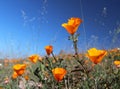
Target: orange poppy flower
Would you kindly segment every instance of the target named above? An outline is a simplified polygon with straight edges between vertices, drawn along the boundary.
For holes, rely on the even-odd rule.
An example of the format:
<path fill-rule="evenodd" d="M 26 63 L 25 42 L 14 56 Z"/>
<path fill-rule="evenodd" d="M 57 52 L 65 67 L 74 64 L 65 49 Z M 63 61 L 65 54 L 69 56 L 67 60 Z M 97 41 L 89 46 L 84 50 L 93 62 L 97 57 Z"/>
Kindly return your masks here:
<path fill-rule="evenodd" d="M 54 68 L 56 69 L 52 69 L 52 72 L 54 77 L 58 82 L 61 81 L 66 74 L 67 72 L 65 69 L 61 68 Z"/>
<path fill-rule="evenodd" d="M 45 48 L 47 55 L 50 55 L 51 54 L 53 50 L 53 46 L 49 45 L 45 47 Z"/>
<path fill-rule="evenodd" d="M 114 61 L 114 65 L 119 68 L 120 66 L 120 61 L 116 61 L 118 60 Z"/>
<path fill-rule="evenodd" d="M 19 76 L 18 75 L 14 70 L 12 77 L 14 79 L 15 79 Z"/>
<path fill-rule="evenodd" d="M 74 18 L 70 18 L 67 23 L 63 23 L 62 26 L 63 27 L 67 30 L 69 34 L 73 35 L 78 29 L 79 26 L 82 22 L 83 21 L 79 18 L 72 17 Z"/>
<path fill-rule="evenodd" d="M 28 58 L 31 62 L 36 63 L 38 61 L 39 57 L 39 55 L 35 54 L 28 57 Z"/>
<path fill-rule="evenodd" d="M 29 76 L 25 75 L 27 76 L 24 76 L 25 80 L 29 80 Z"/>
<path fill-rule="evenodd" d="M 107 51 L 105 50 L 99 50 L 95 48 L 92 48 L 88 50 L 88 52 L 87 57 L 95 64 L 96 64 L 102 61 L 103 57 L 107 54 Z"/>
<path fill-rule="evenodd" d="M 13 69 L 17 74 L 18 75 L 20 76 L 21 75 L 25 72 L 26 64 L 17 64 L 13 66 Z"/>

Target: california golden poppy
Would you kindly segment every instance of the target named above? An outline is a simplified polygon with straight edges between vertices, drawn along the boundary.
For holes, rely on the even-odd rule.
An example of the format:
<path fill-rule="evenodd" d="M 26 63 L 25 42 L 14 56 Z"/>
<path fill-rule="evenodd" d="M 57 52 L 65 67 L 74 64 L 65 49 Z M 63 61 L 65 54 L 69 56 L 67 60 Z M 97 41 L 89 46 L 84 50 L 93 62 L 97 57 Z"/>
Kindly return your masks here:
<path fill-rule="evenodd" d="M 29 80 L 29 76 L 25 75 L 27 76 L 24 76 L 25 80 Z"/>
<path fill-rule="evenodd" d="M 38 61 L 39 57 L 39 55 L 35 54 L 30 56 L 29 57 L 28 59 L 32 62 L 35 63 Z"/>
<path fill-rule="evenodd" d="M 82 22 L 83 21 L 79 18 L 77 18 L 73 17 L 69 19 L 67 23 L 63 23 L 62 26 L 63 27 L 67 30 L 69 34 L 73 35 L 78 29 L 79 26 Z"/>
<path fill-rule="evenodd" d="M 50 55 L 51 54 L 53 50 L 53 46 L 49 45 L 45 47 L 45 48 L 47 55 Z"/>
<path fill-rule="evenodd" d="M 13 66 L 13 69 L 17 74 L 19 76 L 23 74 L 25 72 L 26 64 L 17 64 Z"/>
<path fill-rule="evenodd" d="M 63 79 L 67 72 L 64 68 L 54 68 L 56 69 L 52 69 L 52 72 L 55 79 L 59 82 Z"/>
<path fill-rule="evenodd" d="M 119 68 L 120 66 L 120 61 L 116 61 L 118 60 L 114 61 L 114 65 Z"/>
<path fill-rule="evenodd" d="M 14 70 L 12 77 L 14 79 L 15 79 L 19 76 L 18 75 Z"/>
<path fill-rule="evenodd" d="M 105 50 L 99 50 L 95 48 L 92 48 L 88 50 L 87 58 L 88 56 L 90 60 L 95 64 L 96 64 L 102 61 L 103 57 L 107 54 L 107 51 Z"/>

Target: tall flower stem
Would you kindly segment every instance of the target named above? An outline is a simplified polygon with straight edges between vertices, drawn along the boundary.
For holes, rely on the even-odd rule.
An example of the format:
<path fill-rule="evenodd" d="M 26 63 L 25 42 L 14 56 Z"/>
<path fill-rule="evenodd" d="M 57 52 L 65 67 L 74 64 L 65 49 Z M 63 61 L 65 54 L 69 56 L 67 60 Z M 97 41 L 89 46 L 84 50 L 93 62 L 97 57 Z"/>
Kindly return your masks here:
<path fill-rule="evenodd" d="M 75 55 L 78 55 L 78 50 L 77 45 L 77 41 L 73 41 L 74 51 L 75 49 Z"/>
<path fill-rule="evenodd" d="M 57 89 L 60 89 L 60 84 L 61 83 L 57 82 Z"/>
<path fill-rule="evenodd" d="M 73 34 L 72 36 L 72 39 L 75 52 L 75 57 L 77 61 L 82 67 L 87 76 L 88 76 L 87 72 L 85 67 L 84 67 L 79 59 L 78 51 L 77 44 L 78 41 L 77 36 L 76 38 Z"/>
<path fill-rule="evenodd" d="M 72 37 L 73 44 L 75 52 L 75 55 L 78 55 L 78 51 L 77 44 L 77 39 L 75 39 L 74 35 L 71 35 Z"/>
<path fill-rule="evenodd" d="M 49 64 L 51 69 L 53 68 L 52 64 L 48 57 L 46 57 L 46 61 L 47 60 Z"/>
<path fill-rule="evenodd" d="M 53 52 L 51 53 L 55 61 L 57 62 L 57 59 L 55 57 Z"/>

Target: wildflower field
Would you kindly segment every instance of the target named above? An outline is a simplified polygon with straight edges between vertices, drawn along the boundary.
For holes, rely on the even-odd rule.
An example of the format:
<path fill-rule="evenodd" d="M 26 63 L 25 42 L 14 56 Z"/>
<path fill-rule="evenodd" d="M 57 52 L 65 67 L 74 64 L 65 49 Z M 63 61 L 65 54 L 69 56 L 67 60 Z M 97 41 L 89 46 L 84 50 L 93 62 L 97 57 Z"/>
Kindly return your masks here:
<path fill-rule="evenodd" d="M 54 54 L 54 50 L 55 50 L 53 46 L 48 44 L 45 48 L 46 56 L 41 56 L 37 54 L 35 54 L 31 55 L 24 59 L 19 59 L 7 60 L 9 59 L 0 60 L 1 65 L 0 66 L 0 89 L 120 89 L 120 49 L 118 48 L 111 50 L 102 49 L 98 49 L 94 47 L 93 48 L 89 48 L 85 53 L 79 53 L 78 50 L 78 38 L 79 34 L 76 33 L 80 25 L 83 21 L 79 18 L 77 17 L 73 17 L 68 20 L 68 22 L 64 23 L 61 24 L 61 27 L 65 28 L 69 35 L 69 40 L 72 41 L 74 48 L 74 54 L 64 54 L 56 55 Z"/>

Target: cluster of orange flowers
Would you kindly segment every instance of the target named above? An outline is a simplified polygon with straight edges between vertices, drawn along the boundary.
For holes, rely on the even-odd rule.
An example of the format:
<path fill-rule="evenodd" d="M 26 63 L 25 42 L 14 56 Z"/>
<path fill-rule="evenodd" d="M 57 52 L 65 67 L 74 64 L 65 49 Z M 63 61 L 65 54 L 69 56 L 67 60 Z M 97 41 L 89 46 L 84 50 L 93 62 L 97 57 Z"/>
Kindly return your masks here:
<path fill-rule="evenodd" d="M 55 79 L 59 82 L 63 79 L 67 72 L 64 68 L 54 68 L 56 69 L 52 69 L 52 72 Z M 47 55 L 50 55 L 53 51 L 53 46 L 49 45 L 45 47 L 45 48 Z"/>
<path fill-rule="evenodd" d="M 87 57 L 95 64 L 97 64 L 101 62 L 103 58 L 107 53 L 107 51 L 105 50 L 99 50 L 95 48 L 92 48 L 88 50 L 88 52 Z M 69 34 L 74 35 L 74 34 L 78 29 L 79 26 L 83 21 L 79 18 L 72 17 L 74 18 L 70 18 L 67 23 L 63 23 L 62 26 L 63 27 L 66 29 Z M 114 60 L 114 64 L 117 66 L 115 67 L 120 67 L 120 61 L 116 60 L 115 62 Z"/>
<path fill-rule="evenodd" d="M 88 50 L 88 52 L 87 57 L 95 64 L 96 64 L 102 61 L 103 57 L 107 54 L 107 51 L 105 50 L 99 50 L 95 48 L 92 48 Z M 74 18 L 70 18 L 67 23 L 63 23 L 62 26 L 67 30 L 69 34 L 74 35 L 74 34 L 78 29 L 79 25 L 83 22 L 80 18 L 76 18 L 72 17 Z"/>
<path fill-rule="evenodd" d="M 97 64 L 101 62 L 103 58 L 107 53 L 107 51 L 105 50 L 99 50 L 95 48 L 92 48 L 87 51 L 88 53 L 86 54 L 89 59 L 95 64 Z M 63 27 L 65 28 L 70 35 L 74 35 L 74 34 L 78 29 L 79 26 L 83 21 L 79 18 L 72 17 L 74 18 L 70 18 L 67 23 L 63 23 L 62 26 Z M 56 69 L 52 69 L 52 72 L 54 77 L 58 82 L 62 80 L 66 74 L 68 72 L 63 68 L 54 68 Z M 15 77 L 20 76 L 24 73 L 26 66 L 25 64 L 17 64 L 13 66 L 14 71 L 13 76 L 13 78 L 17 78 Z M 36 55 L 32 55 L 28 58 L 31 62 L 35 63 L 39 60 L 40 61 L 42 61 L 42 59 L 39 55 L 35 54 Z M 49 45 L 45 47 L 46 52 L 48 56 L 53 52 L 53 46 Z M 120 61 L 115 61 L 114 64 L 118 66 L 119 65 L 120 67 Z"/>
<path fill-rule="evenodd" d="M 24 64 L 17 64 L 13 66 L 13 70 L 14 70 L 12 77 L 14 79 L 18 78 L 17 77 L 22 75 L 23 74 L 24 74 L 26 67 L 26 65 Z"/>

